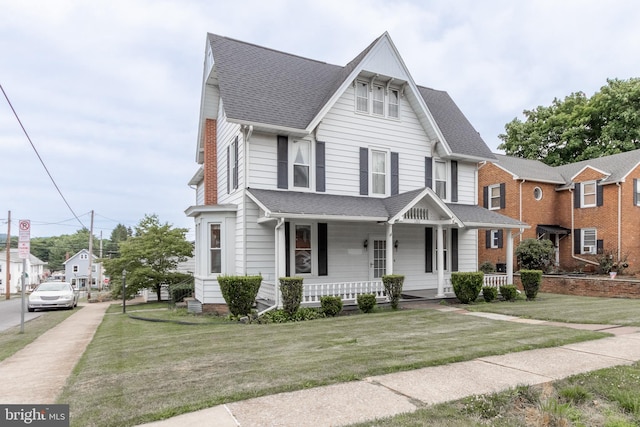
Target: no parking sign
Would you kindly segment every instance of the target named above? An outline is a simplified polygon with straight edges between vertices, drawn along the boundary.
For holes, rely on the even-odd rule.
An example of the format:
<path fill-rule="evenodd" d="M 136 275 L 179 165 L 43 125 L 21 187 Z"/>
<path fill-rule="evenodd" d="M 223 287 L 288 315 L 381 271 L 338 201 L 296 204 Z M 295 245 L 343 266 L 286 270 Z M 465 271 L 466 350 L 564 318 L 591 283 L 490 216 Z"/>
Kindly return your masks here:
<path fill-rule="evenodd" d="M 18 244 L 19 254 L 19 258 L 24 259 L 29 258 L 30 252 L 30 220 L 19 220 L 19 239 Z"/>

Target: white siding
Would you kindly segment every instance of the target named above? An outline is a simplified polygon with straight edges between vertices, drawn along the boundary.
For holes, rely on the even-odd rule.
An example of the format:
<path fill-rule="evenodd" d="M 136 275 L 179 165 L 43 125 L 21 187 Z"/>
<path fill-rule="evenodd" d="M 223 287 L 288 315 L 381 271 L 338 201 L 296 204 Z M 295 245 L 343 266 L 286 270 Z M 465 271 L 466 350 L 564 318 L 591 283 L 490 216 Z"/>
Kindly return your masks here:
<path fill-rule="evenodd" d="M 248 186 L 252 188 L 273 189 L 277 189 L 277 136 L 262 134 L 255 132 L 250 139 L 250 151 L 249 149 L 250 162 L 248 166 L 249 175 L 248 180 Z"/>
<path fill-rule="evenodd" d="M 477 200 L 476 167 L 476 163 L 458 161 L 458 203 L 465 204 L 477 204 Z"/>

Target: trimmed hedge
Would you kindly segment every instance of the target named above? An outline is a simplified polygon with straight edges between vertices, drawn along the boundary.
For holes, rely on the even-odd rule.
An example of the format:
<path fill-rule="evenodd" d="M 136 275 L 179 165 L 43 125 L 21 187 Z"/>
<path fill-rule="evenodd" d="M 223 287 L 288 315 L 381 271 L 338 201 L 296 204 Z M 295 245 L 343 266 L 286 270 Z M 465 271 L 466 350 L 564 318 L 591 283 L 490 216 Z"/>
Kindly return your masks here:
<path fill-rule="evenodd" d="M 484 283 L 484 272 L 453 272 L 451 275 L 451 281 L 455 295 L 461 303 L 466 304 L 473 302 L 477 299 Z"/>
<path fill-rule="evenodd" d="M 283 307 L 283 309 L 290 317 L 297 312 L 302 300 L 303 292 L 303 277 L 281 277 L 279 280 Z"/>
<path fill-rule="evenodd" d="M 517 289 L 515 285 L 504 285 L 502 286 L 501 286 L 499 291 L 501 296 L 503 297 L 505 301 L 513 301 L 516 299 L 517 293 Z"/>
<path fill-rule="evenodd" d="M 359 309 L 364 313 L 371 313 L 375 307 L 377 302 L 376 303 L 376 298 L 375 294 L 359 294 L 357 297 L 357 304 Z"/>
<path fill-rule="evenodd" d="M 224 276 L 218 276 L 218 281 L 222 295 L 232 315 L 237 316 L 245 316 L 249 314 L 254 303 L 262 281 L 262 276 Z"/>
<path fill-rule="evenodd" d="M 542 270 L 520 270 L 520 275 L 522 284 L 527 300 L 533 300 L 535 299 L 540 288 L 541 283 L 542 279 Z"/>
<path fill-rule="evenodd" d="M 498 294 L 498 290 L 496 287 L 490 286 L 486 286 L 482 287 L 482 292 L 484 300 L 488 303 L 489 303 L 493 301 L 497 298 Z"/>
<path fill-rule="evenodd" d="M 322 312 L 327 316 L 333 317 L 340 313 L 343 307 L 342 299 L 338 296 L 325 296 L 320 298 L 321 308 Z"/>
<path fill-rule="evenodd" d="M 390 300 L 391 306 L 395 311 L 398 307 L 399 300 L 401 296 L 405 275 L 383 275 L 382 278 L 383 283 L 387 296 Z"/>

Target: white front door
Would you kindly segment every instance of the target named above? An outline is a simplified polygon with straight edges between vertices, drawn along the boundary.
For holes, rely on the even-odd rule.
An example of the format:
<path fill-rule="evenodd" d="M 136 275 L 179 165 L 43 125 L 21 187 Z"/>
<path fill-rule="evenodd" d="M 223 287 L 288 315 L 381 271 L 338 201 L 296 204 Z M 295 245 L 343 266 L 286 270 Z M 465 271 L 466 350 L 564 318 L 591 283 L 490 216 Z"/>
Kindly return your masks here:
<path fill-rule="evenodd" d="M 376 280 L 381 280 L 381 277 L 386 274 L 386 262 L 387 258 L 386 253 L 386 241 L 383 236 L 374 236 L 370 238 L 369 251 L 369 280 L 373 281 Z"/>

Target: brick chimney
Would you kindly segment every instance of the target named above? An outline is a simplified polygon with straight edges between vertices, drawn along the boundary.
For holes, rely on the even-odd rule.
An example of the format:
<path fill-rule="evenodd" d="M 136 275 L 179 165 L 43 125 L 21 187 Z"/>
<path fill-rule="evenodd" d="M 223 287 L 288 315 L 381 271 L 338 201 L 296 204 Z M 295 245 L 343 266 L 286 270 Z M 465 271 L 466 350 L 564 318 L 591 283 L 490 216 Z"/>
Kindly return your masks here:
<path fill-rule="evenodd" d="M 217 171 L 217 123 L 215 119 L 206 119 L 205 123 L 204 142 L 204 205 L 213 205 L 217 204 L 217 186 L 218 182 Z"/>

